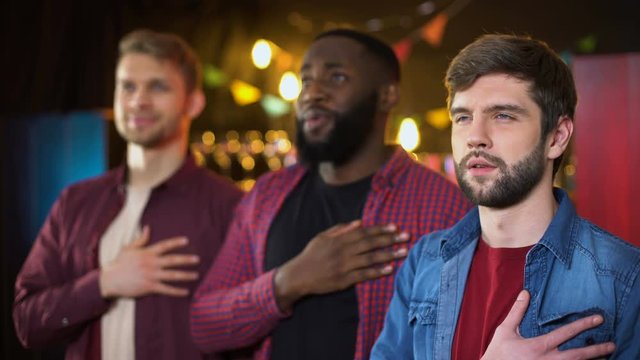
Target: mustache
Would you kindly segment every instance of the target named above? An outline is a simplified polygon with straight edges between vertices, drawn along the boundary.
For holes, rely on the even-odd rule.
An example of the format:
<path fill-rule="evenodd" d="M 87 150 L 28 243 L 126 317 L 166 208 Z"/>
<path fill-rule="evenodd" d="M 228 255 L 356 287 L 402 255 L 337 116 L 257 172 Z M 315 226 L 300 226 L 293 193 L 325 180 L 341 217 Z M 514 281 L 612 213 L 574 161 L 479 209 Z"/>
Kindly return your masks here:
<path fill-rule="evenodd" d="M 471 158 L 483 158 L 487 160 L 501 169 L 505 169 L 507 167 L 505 161 L 498 157 L 487 153 L 482 151 L 475 150 L 469 153 L 460 160 L 459 166 L 466 164 Z"/>
<path fill-rule="evenodd" d="M 154 118 L 156 117 L 156 113 L 155 112 L 143 111 L 131 111 L 129 112 L 128 112 L 124 115 L 128 118 L 142 117 L 149 118 Z"/>
<path fill-rule="evenodd" d="M 308 118 L 316 116 L 325 116 L 337 118 L 340 114 L 336 111 L 317 105 L 313 105 L 296 115 L 296 117 L 299 122 L 301 122 Z"/>

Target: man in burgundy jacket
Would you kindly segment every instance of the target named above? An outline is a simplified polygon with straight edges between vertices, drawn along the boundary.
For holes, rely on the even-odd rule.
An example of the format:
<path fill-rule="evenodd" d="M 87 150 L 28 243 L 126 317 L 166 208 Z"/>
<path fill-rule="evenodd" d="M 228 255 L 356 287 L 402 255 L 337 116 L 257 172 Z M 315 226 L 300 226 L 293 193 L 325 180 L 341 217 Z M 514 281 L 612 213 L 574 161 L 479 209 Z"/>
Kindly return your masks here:
<path fill-rule="evenodd" d="M 188 154 L 188 135 L 191 122 L 206 104 L 200 82 L 200 63 L 191 48 L 176 35 L 140 30 L 129 34 L 120 42 L 120 57 L 117 65 L 114 110 L 117 130 L 127 142 L 126 164 L 101 176 L 78 183 L 64 190 L 53 206 L 17 279 L 13 315 L 18 337 L 24 346 L 31 348 L 67 344 L 66 359 L 199 359 L 203 357 L 192 343 L 189 334 L 188 308 L 191 296 L 222 244 L 233 209 L 242 194 L 231 183 L 197 166 Z"/>

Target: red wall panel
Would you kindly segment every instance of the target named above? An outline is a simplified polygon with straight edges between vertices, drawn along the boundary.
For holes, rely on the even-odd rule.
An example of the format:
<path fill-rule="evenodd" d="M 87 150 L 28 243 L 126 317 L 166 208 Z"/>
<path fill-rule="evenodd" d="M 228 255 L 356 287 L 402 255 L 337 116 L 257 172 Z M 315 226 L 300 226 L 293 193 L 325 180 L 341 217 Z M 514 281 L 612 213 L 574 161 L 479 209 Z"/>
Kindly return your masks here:
<path fill-rule="evenodd" d="M 628 241 L 640 246 L 640 196 L 638 180 L 640 176 L 640 54 L 611 55 L 579 56 L 573 59 L 573 69 L 579 96 L 575 125 L 574 152 L 576 159 L 576 203 L 579 214 Z"/>

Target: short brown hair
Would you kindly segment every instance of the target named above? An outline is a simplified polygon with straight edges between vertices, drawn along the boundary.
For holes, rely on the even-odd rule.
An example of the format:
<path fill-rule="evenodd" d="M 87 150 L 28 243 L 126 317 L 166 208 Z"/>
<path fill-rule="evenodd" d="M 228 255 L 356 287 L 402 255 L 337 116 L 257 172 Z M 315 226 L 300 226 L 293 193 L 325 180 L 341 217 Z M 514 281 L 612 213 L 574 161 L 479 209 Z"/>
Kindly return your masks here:
<path fill-rule="evenodd" d="M 456 92 L 469 88 L 481 76 L 498 73 L 510 75 L 524 81 L 530 81 L 532 85 L 529 91 L 533 99 L 542 111 L 541 128 L 543 137 L 549 134 L 557 125 L 559 117 L 566 116 L 573 120 L 577 101 L 577 95 L 573 77 L 570 69 L 554 51 L 545 43 L 527 36 L 496 34 L 490 34 L 482 36 L 466 47 L 452 60 L 446 73 L 445 82 L 448 92 L 447 104 L 449 108 Z M 562 156 L 554 160 L 554 175 L 559 167 L 562 160 Z"/>
<path fill-rule="evenodd" d="M 129 33 L 122 38 L 119 44 L 119 59 L 128 54 L 136 53 L 149 55 L 160 60 L 167 60 L 173 62 L 180 70 L 183 76 L 188 94 L 197 89 L 201 89 L 202 85 L 202 67 L 199 59 L 196 53 L 186 41 L 177 35 L 170 33 L 163 33 L 145 29 L 138 29 Z"/>

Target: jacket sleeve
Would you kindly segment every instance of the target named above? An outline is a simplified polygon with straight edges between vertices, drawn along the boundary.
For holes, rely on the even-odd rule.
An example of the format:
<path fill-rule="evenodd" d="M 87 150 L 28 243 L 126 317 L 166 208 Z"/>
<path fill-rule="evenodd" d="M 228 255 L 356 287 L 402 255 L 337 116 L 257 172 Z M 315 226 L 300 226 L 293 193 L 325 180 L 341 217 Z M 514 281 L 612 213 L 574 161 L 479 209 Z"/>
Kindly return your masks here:
<path fill-rule="evenodd" d="M 256 266 L 256 240 L 252 228 L 256 190 L 245 196 L 238 206 L 233 220 L 226 237 L 225 242 L 213 265 L 195 293 L 190 312 L 191 331 L 196 347 L 205 352 L 218 352 L 252 345 L 264 339 L 282 318 L 287 315 L 280 310 L 276 303 L 273 284 L 274 270 L 264 273 Z"/>
<path fill-rule="evenodd" d="M 413 330 L 409 323 L 410 301 L 417 264 L 421 250 L 420 241 L 412 248 L 408 257 L 401 267 L 396 276 L 394 284 L 394 291 L 386 316 L 382 331 L 372 349 L 371 359 L 414 359 L 413 348 L 414 348 L 413 339 Z"/>
<path fill-rule="evenodd" d="M 23 266 L 16 279 L 13 309 L 13 318 L 17 335 L 22 345 L 28 348 L 41 347 L 68 341 L 79 334 L 89 322 L 108 310 L 109 302 L 101 298 L 99 287 L 99 269 L 92 270 L 80 276 L 70 275 L 78 264 L 73 264 L 72 249 L 63 249 L 62 238 L 70 231 L 64 227 L 65 207 L 65 198 L 69 191 L 65 191 L 53 206 Z"/>

